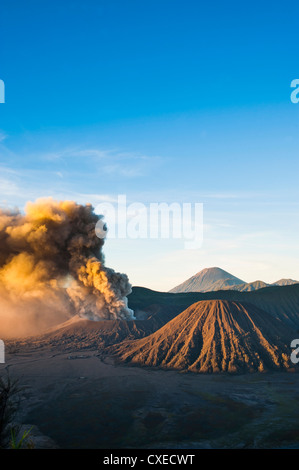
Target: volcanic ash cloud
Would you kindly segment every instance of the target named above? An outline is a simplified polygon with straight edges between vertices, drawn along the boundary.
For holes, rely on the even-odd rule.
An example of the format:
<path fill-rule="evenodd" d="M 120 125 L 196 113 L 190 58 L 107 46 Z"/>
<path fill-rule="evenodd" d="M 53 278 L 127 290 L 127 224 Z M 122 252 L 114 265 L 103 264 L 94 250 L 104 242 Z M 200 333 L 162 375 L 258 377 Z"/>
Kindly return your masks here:
<path fill-rule="evenodd" d="M 47 199 L 39 199 L 34 203 L 27 203 L 24 215 L 17 211 L 0 210 L 0 336 L 12 336 L 34 334 L 65 319 L 76 313 L 91 320 L 110 319 L 120 319 L 129 320 L 134 319 L 134 312 L 128 308 L 126 296 L 132 291 L 127 276 L 104 266 L 104 257 L 102 251 L 104 241 L 96 236 L 95 226 L 100 217 L 95 214 L 91 205 L 80 205 L 72 201 L 55 201 L 48 197 Z"/>

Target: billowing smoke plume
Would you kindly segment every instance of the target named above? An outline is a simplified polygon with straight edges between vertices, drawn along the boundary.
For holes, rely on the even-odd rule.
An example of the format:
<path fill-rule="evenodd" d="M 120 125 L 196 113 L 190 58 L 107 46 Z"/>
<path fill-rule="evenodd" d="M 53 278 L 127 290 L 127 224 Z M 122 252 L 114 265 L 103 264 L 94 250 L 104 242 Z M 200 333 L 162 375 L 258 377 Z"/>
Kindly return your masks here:
<path fill-rule="evenodd" d="M 75 314 L 95 320 L 104 319 L 134 319 L 134 313 L 127 306 L 127 296 L 132 290 L 126 275 L 118 273 L 104 266 L 104 259 L 102 251 L 103 241 L 96 236 L 95 227 L 100 217 L 94 213 L 91 205 L 80 205 L 72 201 L 55 201 L 51 198 L 37 200 L 35 203 L 27 203 L 24 215 L 17 211 L 0 210 L 0 336 L 32 334 L 66 319 Z"/>

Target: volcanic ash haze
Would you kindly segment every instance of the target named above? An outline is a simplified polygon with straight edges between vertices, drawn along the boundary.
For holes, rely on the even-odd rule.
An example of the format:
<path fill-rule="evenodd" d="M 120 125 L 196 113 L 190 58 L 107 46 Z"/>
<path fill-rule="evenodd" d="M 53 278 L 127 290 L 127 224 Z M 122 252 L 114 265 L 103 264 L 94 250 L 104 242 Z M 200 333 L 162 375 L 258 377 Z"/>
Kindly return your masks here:
<path fill-rule="evenodd" d="M 128 308 L 126 296 L 132 291 L 127 276 L 104 266 L 104 257 L 102 251 L 104 241 L 96 236 L 95 226 L 100 217 L 95 214 L 91 205 L 80 205 L 72 201 L 55 201 L 51 197 L 27 203 L 24 215 L 17 211 L 0 210 L 0 337 L 12 336 L 33 335 L 76 314 L 92 320 L 109 319 L 122 319 L 129 320 L 134 318 L 134 312 Z"/>

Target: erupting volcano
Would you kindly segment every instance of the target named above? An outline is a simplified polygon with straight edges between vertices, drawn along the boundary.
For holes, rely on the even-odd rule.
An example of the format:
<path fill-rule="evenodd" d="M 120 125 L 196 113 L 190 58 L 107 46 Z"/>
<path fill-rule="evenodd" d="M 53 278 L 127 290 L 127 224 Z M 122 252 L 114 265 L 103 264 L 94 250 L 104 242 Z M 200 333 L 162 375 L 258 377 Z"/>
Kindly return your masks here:
<path fill-rule="evenodd" d="M 134 319 L 134 313 L 127 305 L 127 295 L 132 291 L 127 275 L 118 273 L 104 265 L 104 258 L 102 250 L 104 241 L 96 236 L 95 227 L 101 216 L 95 214 L 92 206 L 88 204 L 83 206 L 72 201 L 55 201 L 51 197 L 26 204 L 25 215 L 17 211 L 0 210 L 0 319 L 2 336 L 31 335 L 67 319 L 76 314 L 91 320 L 110 319 Z"/>

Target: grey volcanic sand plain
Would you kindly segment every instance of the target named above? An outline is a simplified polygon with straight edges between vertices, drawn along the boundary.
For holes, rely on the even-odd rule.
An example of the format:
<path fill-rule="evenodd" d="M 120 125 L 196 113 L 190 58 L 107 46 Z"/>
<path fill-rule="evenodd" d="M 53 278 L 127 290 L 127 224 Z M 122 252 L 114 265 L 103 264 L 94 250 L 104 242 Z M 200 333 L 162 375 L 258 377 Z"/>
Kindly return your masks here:
<path fill-rule="evenodd" d="M 9 368 L 11 378 L 18 378 L 22 387 L 20 407 L 17 418 L 20 423 L 33 426 L 32 435 L 41 433 L 52 440 L 40 440 L 38 447 L 85 448 L 221 448 L 255 447 L 260 448 L 299 447 L 299 373 L 273 372 L 238 375 L 185 373 L 116 365 L 111 357 L 102 355 L 99 349 L 89 349 L 69 351 L 54 350 L 52 345 L 19 345 L 7 344 L 6 364 L 0 364 L 0 373 Z"/>

